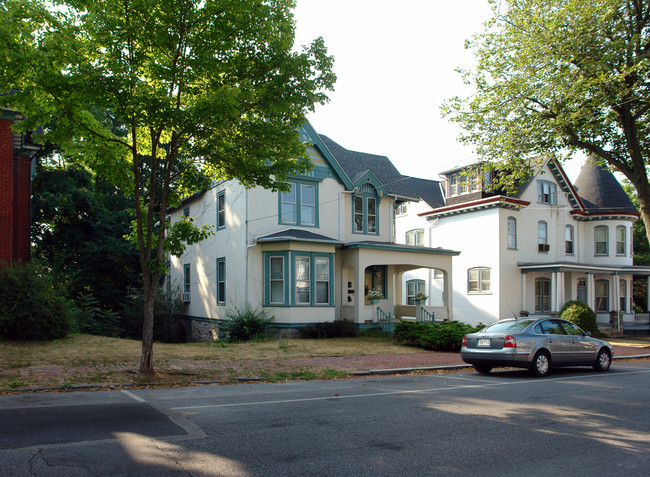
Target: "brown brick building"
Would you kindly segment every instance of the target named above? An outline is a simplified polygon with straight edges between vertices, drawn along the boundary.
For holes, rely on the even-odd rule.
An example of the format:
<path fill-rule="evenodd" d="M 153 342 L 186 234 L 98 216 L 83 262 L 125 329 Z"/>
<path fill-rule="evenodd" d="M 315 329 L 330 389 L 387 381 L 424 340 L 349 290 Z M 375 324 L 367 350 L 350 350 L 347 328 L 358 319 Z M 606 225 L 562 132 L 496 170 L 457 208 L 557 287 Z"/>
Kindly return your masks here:
<path fill-rule="evenodd" d="M 14 133 L 11 129 L 11 125 L 23 118 L 19 113 L 9 110 L 0 108 L 0 264 L 10 264 L 14 261 L 28 261 L 30 252 L 30 206 L 32 165 L 39 147 L 32 142 L 29 134 Z"/>

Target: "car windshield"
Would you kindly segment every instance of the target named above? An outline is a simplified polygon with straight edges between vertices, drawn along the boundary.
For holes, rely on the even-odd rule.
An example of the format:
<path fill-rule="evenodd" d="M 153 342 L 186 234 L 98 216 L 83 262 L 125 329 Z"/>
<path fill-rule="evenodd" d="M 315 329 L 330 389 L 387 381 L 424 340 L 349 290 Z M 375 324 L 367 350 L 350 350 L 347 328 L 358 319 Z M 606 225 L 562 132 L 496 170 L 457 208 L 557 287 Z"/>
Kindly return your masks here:
<path fill-rule="evenodd" d="M 497 333 L 502 332 L 514 332 L 522 330 L 536 320 L 511 320 L 513 321 L 500 322 L 496 322 L 489 325 L 480 332 L 483 332 Z"/>

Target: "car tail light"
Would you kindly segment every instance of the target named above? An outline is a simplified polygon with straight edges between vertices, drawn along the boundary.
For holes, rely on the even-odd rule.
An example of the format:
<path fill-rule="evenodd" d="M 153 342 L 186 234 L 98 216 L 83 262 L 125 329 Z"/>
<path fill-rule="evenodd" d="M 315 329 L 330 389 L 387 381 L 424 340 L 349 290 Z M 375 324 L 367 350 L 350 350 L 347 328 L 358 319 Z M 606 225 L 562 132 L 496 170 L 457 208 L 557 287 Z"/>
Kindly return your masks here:
<path fill-rule="evenodd" d="M 462 343 L 462 347 L 467 347 L 467 336 L 465 336 L 467 335 L 463 336 Z"/>
<path fill-rule="evenodd" d="M 506 335 L 504 343 L 504 348 L 516 348 L 516 342 L 515 338 L 511 335 Z"/>

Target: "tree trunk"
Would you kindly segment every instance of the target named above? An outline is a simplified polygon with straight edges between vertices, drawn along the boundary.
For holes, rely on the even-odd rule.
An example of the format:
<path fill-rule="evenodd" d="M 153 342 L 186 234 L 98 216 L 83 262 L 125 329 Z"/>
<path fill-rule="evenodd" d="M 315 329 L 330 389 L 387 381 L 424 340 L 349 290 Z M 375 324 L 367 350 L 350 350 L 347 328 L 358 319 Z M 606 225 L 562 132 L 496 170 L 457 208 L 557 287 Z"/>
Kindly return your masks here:
<path fill-rule="evenodd" d="M 144 295 L 143 320 L 142 343 L 142 351 L 140 368 L 140 372 L 147 375 L 154 375 L 153 358 L 153 346 L 154 338 L 153 333 L 154 311 L 154 306 L 156 289 L 149 280 L 145 278 L 143 287 Z"/>
<path fill-rule="evenodd" d="M 646 237 L 650 244 L 650 189 L 646 187 L 635 184 L 633 184 L 637 190 L 637 197 L 639 201 L 640 217 L 643 222 L 645 226 L 646 232 Z"/>

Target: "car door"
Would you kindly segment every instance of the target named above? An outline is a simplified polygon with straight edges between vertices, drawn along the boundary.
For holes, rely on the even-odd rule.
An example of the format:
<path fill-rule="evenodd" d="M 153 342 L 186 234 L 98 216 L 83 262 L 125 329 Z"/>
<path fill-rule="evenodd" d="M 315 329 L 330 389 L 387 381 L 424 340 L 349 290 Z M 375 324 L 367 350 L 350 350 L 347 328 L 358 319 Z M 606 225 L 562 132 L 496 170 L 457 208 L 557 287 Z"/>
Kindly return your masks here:
<path fill-rule="evenodd" d="M 551 357 L 552 363 L 557 365 L 569 363 L 571 361 L 573 344 L 572 343 L 572 337 L 567 335 L 559 320 L 553 319 L 549 319 L 541 322 L 540 325 L 547 342 L 548 347 L 551 352 Z"/>
<path fill-rule="evenodd" d="M 572 353 L 571 362 L 575 364 L 590 364 L 594 362 L 598 344 L 593 340 L 589 339 L 579 327 L 573 323 L 566 321 L 562 321 L 562 326 L 566 332 L 571 338 Z"/>

